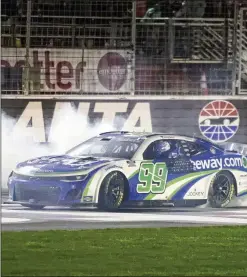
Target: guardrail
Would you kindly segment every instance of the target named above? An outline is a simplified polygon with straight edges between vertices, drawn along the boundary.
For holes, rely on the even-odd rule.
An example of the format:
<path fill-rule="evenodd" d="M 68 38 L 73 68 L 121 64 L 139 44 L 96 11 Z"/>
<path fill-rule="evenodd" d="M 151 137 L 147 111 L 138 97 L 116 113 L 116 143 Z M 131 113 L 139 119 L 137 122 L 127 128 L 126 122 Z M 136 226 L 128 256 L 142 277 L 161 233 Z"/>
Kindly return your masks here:
<path fill-rule="evenodd" d="M 239 41 L 237 48 L 237 56 L 236 58 L 238 62 L 238 70 L 237 68 L 238 78 L 237 83 L 239 90 L 239 94 L 244 95 L 242 94 L 247 95 L 247 8 L 242 8 L 244 9 L 241 9 L 238 22 L 237 37 L 238 43 Z"/>
<path fill-rule="evenodd" d="M 137 31 L 136 40 L 136 50 L 145 50 L 145 43 L 149 49 L 150 47 L 150 42 L 154 44 L 156 48 L 164 48 L 159 50 L 164 53 L 167 49 L 168 56 L 167 59 L 174 63 L 220 63 L 224 62 L 228 63 L 232 61 L 232 51 L 233 53 L 232 37 L 229 36 L 233 19 L 215 18 L 156 18 L 154 19 L 137 19 L 136 27 Z M 151 37 L 150 32 L 154 42 L 149 41 Z"/>

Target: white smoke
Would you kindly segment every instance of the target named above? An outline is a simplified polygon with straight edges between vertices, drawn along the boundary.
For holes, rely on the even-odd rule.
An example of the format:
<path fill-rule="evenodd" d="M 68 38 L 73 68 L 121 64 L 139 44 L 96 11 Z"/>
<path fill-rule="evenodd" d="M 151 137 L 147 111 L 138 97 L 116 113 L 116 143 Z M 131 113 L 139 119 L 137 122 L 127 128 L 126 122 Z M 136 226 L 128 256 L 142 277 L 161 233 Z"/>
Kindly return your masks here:
<path fill-rule="evenodd" d="M 232 199 L 234 200 L 230 203 L 229 207 L 239 207 L 239 206 L 243 207 L 247 207 L 247 196 L 245 195 L 246 196 L 241 196 L 243 197 Z"/>
<path fill-rule="evenodd" d="M 26 135 L 16 131 L 14 135 L 12 131 L 14 130 L 15 120 L 5 115 L 2 115 L 1 146 L 2 146 L 1 157 L 2 158 L 1 163 L 1 187 L 6 190 L 7 186 L 7 179 L 12 170 L 16 165 L 18 163 L 27 159 L 32 158 L 35 156 L 46 155 L 48 152 L 48 148 L 34 143 L 31 138 Z"/>
<path fill-rule="evenodd" d="M 88 125 L 88 118 L 83 115 L 78 114 L 76 110 L 68 109 L 62 109 L 57 118 L 58 118 L 54 124 L 49 136 L 50 145 L 41 144 L 35 142 L 32 136 L 28 131 L 28 128 L 20 129 L 18 130 L 14 127 L 16 123 L 16 120 L 2 113 L 2 128 L 1 137 L 2 141 L 1 182 L 1 189 L 7 189 L 7 179 L 13 168 L 20 162 L 40 156 L 57 154 L 61 154 L 78 144 L 89 138 L 99 134 L 100 132 L 104 132 L 116 130 L 117 129 L 109 124 L 103 124 L 99 123 L 92 125 Z M 16 132 L 13 132 L 14 128 Z"/>
<path fill-rule="evenodd" d="M 227 205 L 227 208 L 243 207 L 247 207 L 247 196 L 244 196 L 239 198 L 235 197 L 234 197 L 232 201 Z M 199 208 L 210 208 L 210 205 L 207 201 L 207 203 L 198 207 Z"/>

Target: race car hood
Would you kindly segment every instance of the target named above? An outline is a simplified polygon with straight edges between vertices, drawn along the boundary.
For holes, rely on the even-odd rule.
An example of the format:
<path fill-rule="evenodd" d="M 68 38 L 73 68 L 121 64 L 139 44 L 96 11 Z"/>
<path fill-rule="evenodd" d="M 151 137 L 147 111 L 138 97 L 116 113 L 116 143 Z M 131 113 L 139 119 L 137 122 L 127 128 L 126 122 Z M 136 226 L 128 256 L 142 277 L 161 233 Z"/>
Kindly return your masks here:
<path fill-rule="evenodd" d="M 36 175 L 53 174 L 51 173 L 62 174 L 72 174 L 78 172 L 88 172 L 98 167 L 108 164 L 115 159 L 88 157 L 74 157 L 66 155 L 61 155 L 59 156 L 47 156 L 29 160 L 18 164 L 14 171 L 19 174 Z"/>

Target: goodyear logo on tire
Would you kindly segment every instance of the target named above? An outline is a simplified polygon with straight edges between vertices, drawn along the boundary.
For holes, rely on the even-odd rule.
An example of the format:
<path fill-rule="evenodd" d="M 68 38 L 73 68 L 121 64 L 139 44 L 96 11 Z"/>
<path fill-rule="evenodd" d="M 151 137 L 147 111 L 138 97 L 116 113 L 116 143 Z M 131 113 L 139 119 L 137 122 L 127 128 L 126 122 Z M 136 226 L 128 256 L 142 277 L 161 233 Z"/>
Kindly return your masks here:
<path fill-rule="evenodd" d="M 199 117 L 199 126 L 200 130 L 204 137 L 205 137 L 211 141 L 218 143 L 225 142 L 232 138 L 237 132 L 239 127 L 240 119 L 238 111 L 235 106 L 231 103 L 227 101 L 220 100 L 216 100 L 211 102 L 204 107 L 201 111 Z"/>

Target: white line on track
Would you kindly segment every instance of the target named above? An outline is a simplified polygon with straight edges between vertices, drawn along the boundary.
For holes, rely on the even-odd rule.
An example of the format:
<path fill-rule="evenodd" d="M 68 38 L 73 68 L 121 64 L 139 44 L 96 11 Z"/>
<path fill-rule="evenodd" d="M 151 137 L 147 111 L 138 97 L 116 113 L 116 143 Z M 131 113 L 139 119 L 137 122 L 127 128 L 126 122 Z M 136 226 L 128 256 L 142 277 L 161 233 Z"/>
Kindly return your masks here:
<path fill-rule="evenodd" d="M 243 214 L 247 215 L 247 209 L 242 209 L 244 210 L 223 210 L 219 212 L 224 213 L 228 213 L 239 214 Z"/>
<path fill-rule="evenodd" d="M 1 204 L 2 207 L 8 207 L 19 206 L 20 208 L 20 204 L 16 204 L 12 203 L 14 204 Z"/>
<path fill-rule="evenodd" d="M 1 223 L 4 224 L 10 224 L 17 223 L 21 223 L 25 222 L 30 221 L 30 219 L 22 218 L 10 218 L 2 217 L 1 219 Z"/>
<path fill-rule="evenodd" d="M 247 220 L 247 214 L 241 214 L 233 215 L 235 214 L 231 214 L 227 215 L 229 217 L 234 218 L 232 217 L 237 218 L 246 218 Z"/>
<path fill-rule="evenodd" d="M 59 215 L 72 216 L 76 214 L 79 215 L 91 215 L 99 217 L 103 217 L 108 216 L 112 217 L 117 217 L 121 215 L 129 215 L 133 216 L 138 215 L 148 216 L 151 215 L 162 216 L 165 214 L 159 213 L 160 214 L 152 213 L 145 214 L 143 209 L 143 213 L 120 212 L 118 213 L 104 212 L 100 212 L 96 210 L 89 211 L 77 210 L 73 211 L 63 210 L 55 210 L 49 209 L 39 210 L 19 209 L 4 209 L 3 207 L 2 212 L 9 213 L 24 214 L 22 213 L 31 214 L 46 214 Z M 214 211 L 213 215 L 217 215 L 221 216 L 224 212 L 224 216 L 226 216 L 225 214 L 229 213 L 234 214 L 243 214 L 247 215 L 247 209 L 245 210 L 238 211 L 232 210 L 214 210 Z M 200 217 L 204 215 L 200 213 Z M 195 212 L 192 210 L 188 211 L 191 212 Z M 169 210 L 169 213 L 173 211 Z M 187 213 L 183 213 L 184 216 Z M 207 211 L 205 211 L 204 216 L 206 212 L 207 214 Z M 195 213 L 197 213 L 196 210 Z M 164 213 L 166 212 L 165 210 Z"/>
<path fill-rule="evenodd" d="M 205 217 L 193 216 L 175 215 L 177 216 L 171 215 L 165 215 L 158 217 L 157 217 L 153 215 L 148 217 L 146 217 L 140 216 L 132 218 L 131 216 L 126 217 L 112 218 L 99 218 L 91 217 L 83 218 L 79 217 L 73 218 L 69 218 L 66 220 L 71 221 L 82 221 L 109 222 L 160 222 L 183 222 L 204 223 L 225 224 L 242 224 L 247 225 L 247 217 L 246 219 L 238 218 L 225 218 Z"/>
<path fill-rule="evenodd" d="M 200 215 L 172 214 L 160 214 L 150 213 L 146 214 L 138 213 L 112 213 L 102 212 L 70 211 L 59 211 L 45 210 L 41 211 L 19 210 L 11 210 L 3 209 L 2 212 L 6 214 L 14 214 L 18 216 L 25 217 L 34 216 L 39 219 L 43 218 L 47 220 L 79 221 L 80 222 L 84 221 L 99 222 L 183 222 L 202 223 L 225 224 L 243 224 L 247 225 L 247 218 L 241 218 L 244 216 L 239 214 L 234 217 L 232 212 L 230 215 L 224 214 L 214 214 L 210 216 L 205 214 L 204 215 Z"/>

